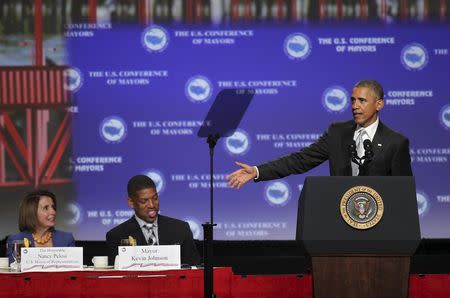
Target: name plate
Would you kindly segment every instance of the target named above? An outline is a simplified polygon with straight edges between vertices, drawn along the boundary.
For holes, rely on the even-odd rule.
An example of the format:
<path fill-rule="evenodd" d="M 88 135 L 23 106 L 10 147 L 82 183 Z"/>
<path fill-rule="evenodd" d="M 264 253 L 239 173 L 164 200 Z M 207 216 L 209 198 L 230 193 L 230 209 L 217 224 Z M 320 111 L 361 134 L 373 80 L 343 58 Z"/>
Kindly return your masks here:
<path fill-rule="evenodd" d="M 180 245 L 154 245 L 152 246 L 119 246 L 119 259 L 118 270 L 164 270 L 181 269 Z"/>
<path fill-rule="evenodd" d="M 83 270 L 83 247 L 29 247 L 27 248 L 21 248 L 21 272 L 30 272 L 43 271 L 47 272 L 62 271 Z"/>

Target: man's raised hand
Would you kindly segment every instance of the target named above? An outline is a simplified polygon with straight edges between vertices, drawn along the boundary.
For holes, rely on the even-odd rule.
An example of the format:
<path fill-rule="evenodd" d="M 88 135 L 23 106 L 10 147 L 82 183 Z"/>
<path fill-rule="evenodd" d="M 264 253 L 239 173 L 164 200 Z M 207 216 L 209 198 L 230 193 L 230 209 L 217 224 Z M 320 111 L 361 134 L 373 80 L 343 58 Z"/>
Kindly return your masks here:
<path fill-rule="evenodd" d="M 257 174 L 256 169 L 252 166 L 242 163 L 238 162 L 234 162 L 241 168 L 227 176 L 228 184 L 231 188 L 235 188 L 240 189 L 244 184 L 253 179 L 256 178 Z"/>

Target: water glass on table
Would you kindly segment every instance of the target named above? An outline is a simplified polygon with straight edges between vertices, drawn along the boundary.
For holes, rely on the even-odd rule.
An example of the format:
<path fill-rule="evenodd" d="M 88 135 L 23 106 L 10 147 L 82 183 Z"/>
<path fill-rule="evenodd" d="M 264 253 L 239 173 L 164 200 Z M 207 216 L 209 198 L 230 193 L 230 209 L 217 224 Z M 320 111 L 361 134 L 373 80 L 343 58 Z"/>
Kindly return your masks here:
<path fill-rule="evenodd" d="M 7 245 L 12 246 L 9 248 L 8 246 L 8 250 L 11 250 L 14 261 L 11 265 L 11 270 L 13 271 L 20 272 L 21 254 L 21 248 L 24 247 L 25 247 L 24 242 L 23 240 L 14 240 L 12 242 L 7 244 Z"/>

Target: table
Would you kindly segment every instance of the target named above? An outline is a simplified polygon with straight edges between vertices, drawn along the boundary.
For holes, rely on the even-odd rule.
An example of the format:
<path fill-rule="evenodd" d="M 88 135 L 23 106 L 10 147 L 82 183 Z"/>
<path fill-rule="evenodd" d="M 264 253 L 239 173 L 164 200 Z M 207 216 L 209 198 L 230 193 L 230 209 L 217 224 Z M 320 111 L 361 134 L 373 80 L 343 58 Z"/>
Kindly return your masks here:
<path fill-rule="evenodd" d="M 88 271 L 37 273 L 0 273 L 0 297 L 93 297 L 97 298 L 110 297 L 203 297 L 203 270 L 173 270 L 156 272 L 142 271 Z M 214 268 L 214 292 L 218 298 L 228 297 L 241 298 L 255 297 L 262 298 L 313 297 L 312 278 L 311 274 L 299 275 L 292 274 L 280 275 L 234 275 L 231 268 Z M 412 274 L 410 277 L 409 296 L 413 298 L 450 297 L 450 274 L 434 274 L 422 275 Z"/>
<path fill-rule="evenodd" d="M 189 270 L 151 271 L 87 271 L 51 272 L 7 273 L 0 274 L 0 296 L 35 297 L 158 297 L 193 297 L 197 298 L 203 296 L 203 270 L 193 269 Z M 233 274 L 231 268 L 214 268 L 214 290 L 218 297 L 231 297 L 231 284 Z"/>

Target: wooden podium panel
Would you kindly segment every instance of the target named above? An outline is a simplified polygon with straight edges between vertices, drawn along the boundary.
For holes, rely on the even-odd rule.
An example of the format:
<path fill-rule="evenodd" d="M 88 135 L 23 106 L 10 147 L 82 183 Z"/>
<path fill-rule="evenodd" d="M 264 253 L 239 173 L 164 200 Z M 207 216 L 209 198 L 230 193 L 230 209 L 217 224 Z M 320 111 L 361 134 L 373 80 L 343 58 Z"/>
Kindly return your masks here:
<path fill-rule="evenodd" d="M 404 256 L 312 256 L 312 258 L 314 298 L 321 298 L 338 297 L 347 298 L 387 298 L 392 297 L 399 298 L 408 297 L 408 293 L 410 262 L 410 257 Z"/>

